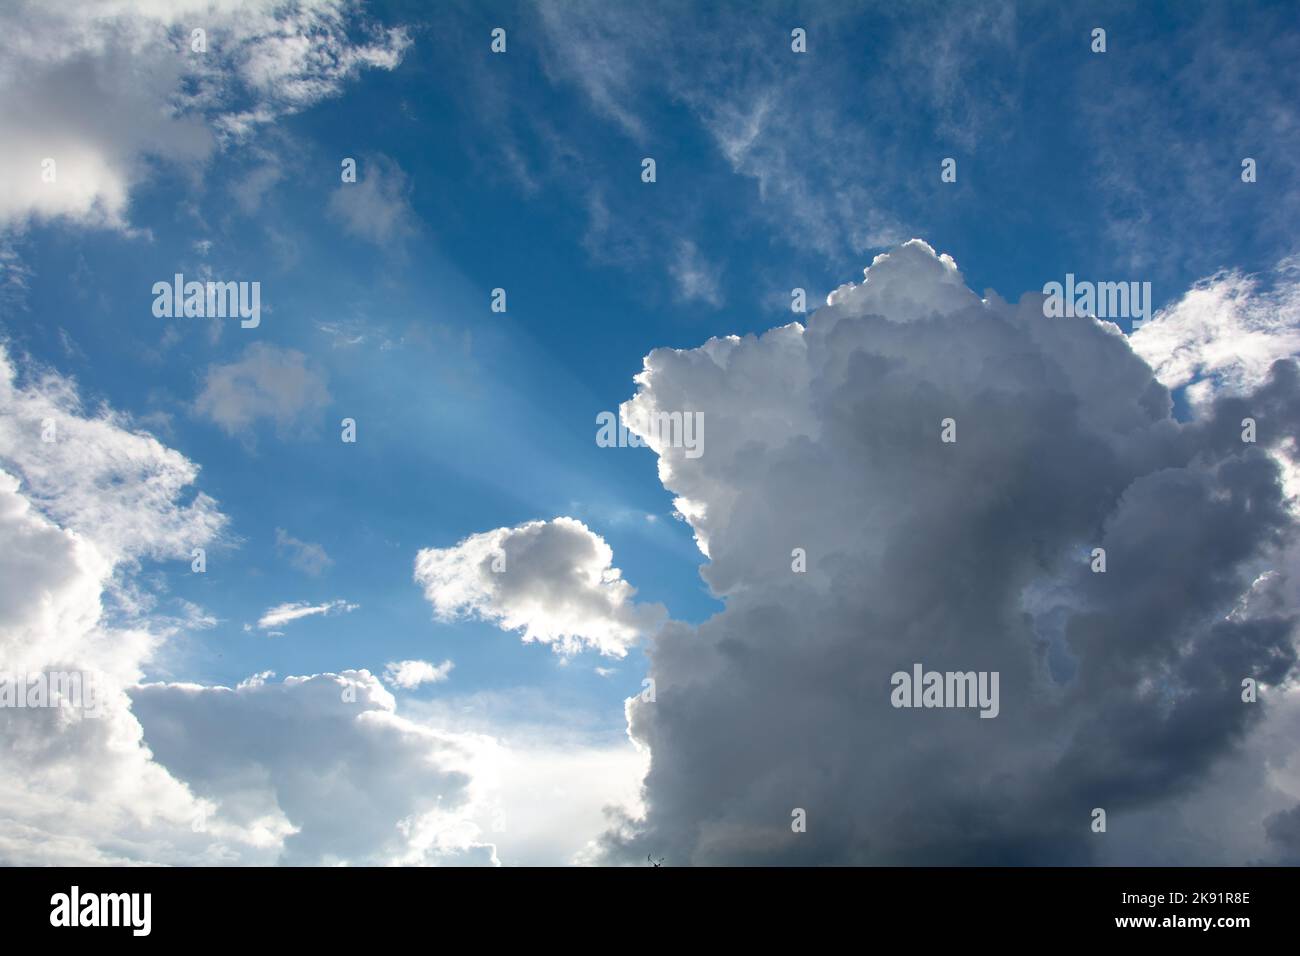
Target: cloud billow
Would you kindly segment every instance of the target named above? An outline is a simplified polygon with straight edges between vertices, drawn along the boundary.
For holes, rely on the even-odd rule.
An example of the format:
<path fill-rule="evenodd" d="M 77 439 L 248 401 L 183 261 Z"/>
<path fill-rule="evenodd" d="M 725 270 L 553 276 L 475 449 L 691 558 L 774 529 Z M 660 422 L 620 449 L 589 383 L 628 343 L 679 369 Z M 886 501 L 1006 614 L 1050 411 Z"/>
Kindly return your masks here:
<path fill-rule="evenodd" d="M 559 516 L 551 521 L 534 521 L 469 536 L 451 548 L 422 548 L 416 556 L 414 577 L 442 622 L 472 616 L 494 623 L 503 630 L 520 630 L 524 641 L 549 644 L 556 652 L 569 655 L 591 648 L 606 656 L 623 657 L 637 639 L 656 630 L 666 614 L 661 605 L 634 602 L 636 591 L 611 564 L 613 555 L 608 543 L 579 520 Z"/>
<path fill-rule="evenodd" d="M 1300 378 L 1284 355 L 1257 390 L 1214 397 L 1187 423 L 1173 419 L 1170 394 L 1116 326 L 1091 319 L 1047 319 L 1036 293 L 1014 305 L 970 292 L 952 260 L 915 240 L 874 261 L 863 284 L 841 287 L 809 321 L 694 349 L 652 351 L 624 416 L 631 422 L 653 408 L 700 408 L 711 422 L 710 453 L 692 461 L 667 449 L 659 471 L 709 558 L 702 575 L 728 606 L 698 628 L 673 622 L 647 648 L 657 700 L 629 700 L 630 735 L 651 751 L 643 819 L 626 818 L 602 838 L 608 861 L 636 861 L 652 851 L 678 864 L 1056 864 L 1147 860 L 1178 838 L 1172 823 L 1155 838 L 1141 814 L 1189 806 L 1211 830 L 1223 816 L 1193 798 L 1215 767 L 1270 738 L 1260 730 L 1290 703 L 1284 684 L 1296 662 L 1293 556 L 1286 548 L 1297 519 L 1282 481 L 1300 422 Z M 916 662 L 938 671 L 999 671 L 1002 709 L 993 721 L 966 710 L 891 708 L 890 676 Z M 1260 781 L 1259 821 L 1242 841 L 1208 841 L 1228 864 L 1268 854 L 1263 814 L 1295 803 Z M 1249 676 L 1265 687 L 1257 704 L 1242 703 L 1241 680 Z M 1258 443 L 1242 443 L 1240 421 L 1250 415 L 1260 423 Z M 1107 833 L 1092 833 L 1090 812 L 1100 806 L 1110 815 Z M 1106 573 L 1091 570 L 1093 548 L 1106 549 Z M 956 422 L 956 442 L 941 442 L 941 421 Z M 807 573 L 791 570 L 796 547 L 807 552 Z M 792 832 L 794 809 L 806 809 L 807 831 Z"/>

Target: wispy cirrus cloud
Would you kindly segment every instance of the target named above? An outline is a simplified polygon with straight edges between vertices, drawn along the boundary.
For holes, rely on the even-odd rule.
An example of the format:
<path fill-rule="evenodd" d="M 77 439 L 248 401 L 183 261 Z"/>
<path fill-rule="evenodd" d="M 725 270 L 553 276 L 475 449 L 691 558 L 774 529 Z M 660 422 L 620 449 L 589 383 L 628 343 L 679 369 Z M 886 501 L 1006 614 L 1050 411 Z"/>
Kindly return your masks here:
<path fill-rule="evenodd" d="M 359 605 L 339 599 L 321 604 L 314 605 L 307 602 L 288 602 L 269 608 L 259 619 L 256 626 L 263 630 L 279 628 L 293 621 L 312 616 L 321 616 L 347 613 L 359 608 Z"/>

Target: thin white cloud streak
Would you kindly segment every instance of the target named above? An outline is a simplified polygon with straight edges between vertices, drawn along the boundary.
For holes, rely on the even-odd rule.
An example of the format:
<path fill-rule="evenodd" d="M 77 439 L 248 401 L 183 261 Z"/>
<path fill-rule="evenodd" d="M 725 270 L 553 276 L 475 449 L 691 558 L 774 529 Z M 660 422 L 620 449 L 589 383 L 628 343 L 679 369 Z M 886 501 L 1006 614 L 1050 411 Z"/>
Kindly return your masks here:
<path fill-rule="evenodd" d="M 284 603 L 268 609 L 257 621 L 257 628 L 264 630 L 277 628 L 293 621 L 312 616 L 347 613 L 359 608 L 358 604 L 349 603 L 340 599 L 312 606 L 309 602 L 298 602 Z"/>

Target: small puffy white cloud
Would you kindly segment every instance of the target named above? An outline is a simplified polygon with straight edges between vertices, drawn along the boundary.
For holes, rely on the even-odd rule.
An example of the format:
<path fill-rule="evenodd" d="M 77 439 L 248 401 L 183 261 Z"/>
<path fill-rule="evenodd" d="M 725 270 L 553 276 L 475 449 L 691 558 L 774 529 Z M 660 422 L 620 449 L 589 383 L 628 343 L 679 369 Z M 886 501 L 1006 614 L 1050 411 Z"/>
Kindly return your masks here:
<path fill-rule="evenodd" d="M 426 683 L 435 683 L 447 680 L 454 665 L 451 660 L 444 660 L 441 664 L 435 665 L 425 660 L 406 660 L 398 662 L 389 662 L 385 667 L 383 678 L 386 683 L 404 689 L 412 689 Z"/>
<path fill-rule="evenodd" d="M 287 555 L 291 565 L 309 575 L 318 576 L 333 565 L 333 561 L 320 544 L 302 541 L 294 537 L 282 528 L 277 528 L 275 532 L 276 547 L 279 552 Z"/>
<path fill-rule="evenodd" d="M 356 609 L 360 606 L 341 599 L 312 606 L 309 602 L 300 602 L 284 603 L 268 609 L 258 620 L 257 627 L 263 630 L 275 629 L 293 621 L 312 616 L 347 613 Z"/>
<path fill-rule="evenodd" d="M 341 183 L 330 196 L 327 208 L 332 217 L 341 224 L 347 234 L 381 245 L 406 237 L 414 231 L 414 216 L 409 203 L 410 189 L 407 176 L 396 162 L 382 154 L 362 158 L 358 165 L 358 174 L 356 183 Z"/>
<path fill-rule="evenodd" d="M 267 419 L 273 422 L 279 436 L 310 427 L 313 416 L 318 416 L 330 399 L 324 374 L 308 364 L 306 357 L 300 352 L 259 342 L 249 346 L 238 361 L 222 365 L 214 364 L 207 369 L 203 385 L 194 405 L 196 414 L 211 420 L 229 435 L 246 435 L 258 420 Z"/>
<path fill-rule="evenodd" d="M 493 623 L 504 630 L 523 630 L 523 640 L 551 644 L 558 653 L 573 654 L 590 647 L 607 656 L 624 657 L 629 646 L 640 637 L 654 632 L 666 617 L 663 606 L 634 603 L 635 590 L 612 565 L 612 551 L 605 541 L 577 519 L 562 516 L 551 521 L 534 521 L 512 528 L 502 528 L 470 536 L 451 548 L 423 548 L 416 557 L 414 575 L 441 621 L 472 615 Z"/>

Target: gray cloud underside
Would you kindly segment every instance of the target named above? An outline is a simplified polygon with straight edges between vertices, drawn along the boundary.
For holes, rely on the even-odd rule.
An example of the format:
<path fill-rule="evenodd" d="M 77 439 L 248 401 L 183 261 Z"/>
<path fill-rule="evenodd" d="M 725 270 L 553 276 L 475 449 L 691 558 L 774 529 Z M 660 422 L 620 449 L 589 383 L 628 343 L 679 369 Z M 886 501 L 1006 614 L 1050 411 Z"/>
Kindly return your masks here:
<path fill-rule="evenodd" d="M 1015 305 L 978 298 L 922 244 L 913 243 L 873 266 L 867 284 L 841 290 L 810 322 L 689 350 L 651 352 L 630 410 L 682 408 L 703 411 L 710 427 L 707 453 L 693 462 L 670 448 L 659 466 L 666 486 L 684 499 L 711 558 L 701 573 L 728 607 L 698 628 L 673 623 L 648 648 L 658 699 L 628 702 L 631 735 L 651 751 L 644 820 L 625 819 L 603 837 L 608 861 L 637 861 L 650 851 L 677 864 L 808 863 L 1053 864 L 1149 861 L 1186 833 L 1151 831 L 1142 813 L 1176 816 L 1225 761 L 1241 757 L 1287 698 L 1282 687 L 1269 687 L 1255 705 L 1240 701 L 1242 677 L 1278 686 L 1296 665 L 1293 560 L 1284 550 L 1296 526 L 1282 488 L 1279 458 L 1300 427 L 1300 381 L 1293 361 L 1278 361 L 1259 389 L 1214 400 L 1190 423 L 1172 419 L 1170 395 L 1114 326 L 1090 320 L 1046 320 L 1037 294 Z M 1002 714 L 988 721 L 972 710 L 903 710 L 889 705 L 890 675 L 919 661 L 929 669 L 999 671 Z M 1225 810 L 1210 800 L 1191 807 L 1201 846 L 1217 848 L 1219 862 L 1246 862 L 1294 843 L 1292 817 L 1264 817 L 1294 802 L 1258 777 L 1238 782 L 1257 796 L 1245 839 L 1223 844 Z M 1253 763 L 1284 762 L 1294 746 L 1272 738 Z M 1249 415 L 1259 422 L 1259 443 L 1242 444 L 1240 422 Z M 1106 835 L 1089 831 L 1095 806 L 1111 815 Z M 808 574 L 791 573 L 791 549 L 807 549 Z M 1090 572 L 1089 551 L 1106 548 L 1108 573 Z M 957 420 L 957 443 L 940 442 L 940 420 Z M 792 809 L 807 810 L 807 833 L 791 832 Z"/>

